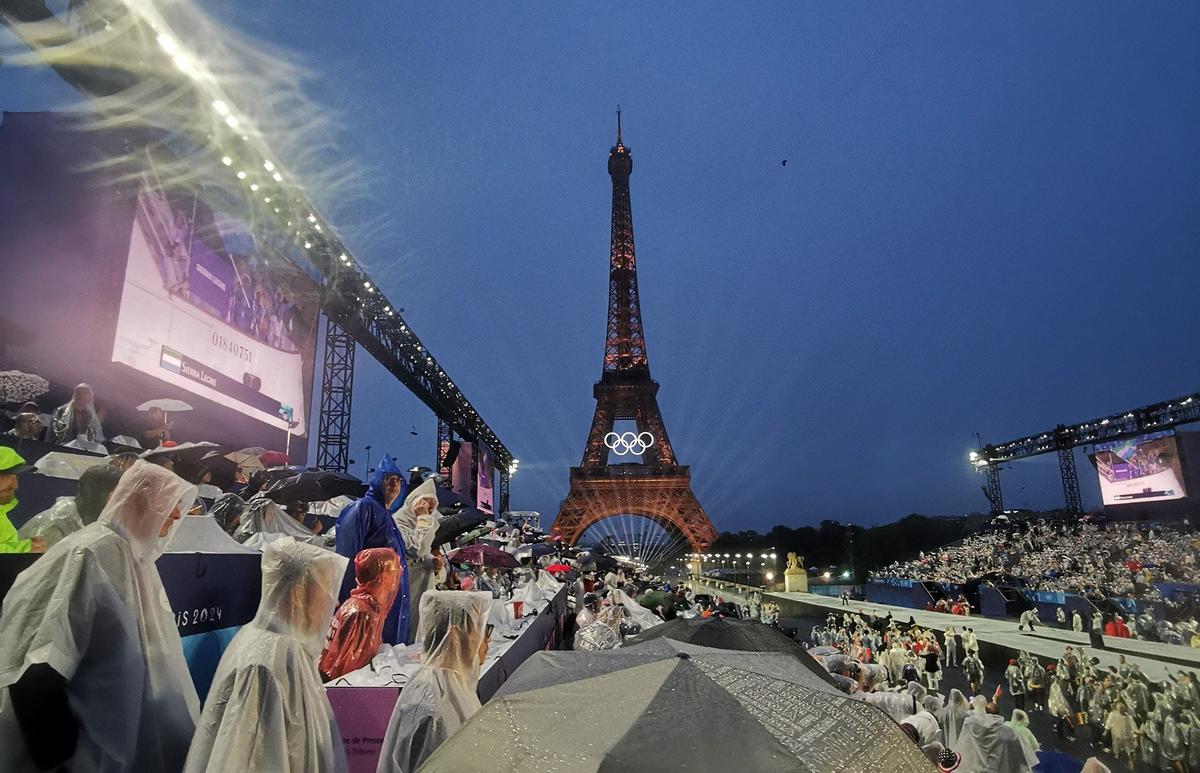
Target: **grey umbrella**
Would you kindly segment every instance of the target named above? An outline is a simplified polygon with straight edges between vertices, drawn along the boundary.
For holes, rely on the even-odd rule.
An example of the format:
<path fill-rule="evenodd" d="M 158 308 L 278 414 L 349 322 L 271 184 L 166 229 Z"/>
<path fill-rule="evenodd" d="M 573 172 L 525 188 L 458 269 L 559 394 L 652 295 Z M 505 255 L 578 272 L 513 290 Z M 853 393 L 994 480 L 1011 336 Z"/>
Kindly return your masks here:
<path fill-rule="evenodd" d="M 592 653 L 540 652 L 523 665 L 495 697 L 426 761 L 421 771 L 469 770 L 485 759 L 489 771 L 546 771 L 646 773 L 668 770 L 709 771 L 911 772 L 932 770 L 924 755 L 887 715 L 870 705 L 842 695 L 777 654 L 752 655 L 742 652 L 715 652 L 673 641 Z"/>
<path fill-rule="evenodd" d="M 601 675 L 626 668 L 632 665 L 659 661 L 684 654 L 690 657 L 698 657 L 707 662 L 735 667 L 762 675 L 815 689 L 827 689 L 827 683 L 790 656 L 776 653 L 755 653 L 708 648 L 660 637 L 636 646 L 626 646 L 612 650 L 590 651 L 543 651 L 534 654 L 507 680 L 495 695 L 499 697 Z"/>
<path fill-rule="evenodd" d="M 664 638 L 717 649 L 750 652 L 770 652 L 791 656 L 816 676 L 831 685 L 833 681 L 826 670 L 800 645 L 777 629 L 752 620 L 741 620 L 714 616 L 710 618 L 676 619 L 650 629 L 630 639 L 626 646 L 633 646 L 660 638 Z"/>

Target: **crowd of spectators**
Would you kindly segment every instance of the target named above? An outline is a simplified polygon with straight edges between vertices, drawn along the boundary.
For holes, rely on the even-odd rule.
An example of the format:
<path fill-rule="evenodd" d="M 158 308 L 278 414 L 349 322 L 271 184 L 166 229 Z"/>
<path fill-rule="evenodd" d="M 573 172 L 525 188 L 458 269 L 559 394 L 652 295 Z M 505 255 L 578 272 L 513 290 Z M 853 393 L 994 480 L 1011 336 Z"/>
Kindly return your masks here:
<path fill-rule="evenodd" d="M 842 690 L 889 713 L 941 769 L 972 773 L 999 771 L 1026 773 L 1038 765 L 1040 744 L 1030 727 L 1030 713 L 1045 713 L 1060 737 L 1083 735 L 1090 745 L 1136 771 L 1200 771 L 1200 686 L 1194 673 L 1183 669 L 1155 680 L 1121 655 L 1118 665 L 1105 668 L 1082 647 L 1067 646 L 1056 662 L 1050 662 L 1023 651 L 1010 660 L 1002 673 L 988 672 L 979 656 L 979 644 L 972 630 L 949 628 L 942 634 L 873 614 L 858 613 L 829 614 L 825 625 L 812 628 L 809 653 L 819 660 Z M 969 689 L 950 689 L 946 695 L 938 690 L 947 669 L 961 669 Z M 1014 706 L 1007 721 L 1000 714 L 1000 699 L 1008 694 Z M 1108 770 L 1094 758 L 1083 770 Z"/>
<path fill-rule="evenodd" d="M 1200 534 L 1185 522 L 1178 525 L 1055 523 L 1040 521 L 1025 526 L 993 529 L 909 561 L 898 561 L 871 572 L 867 579 L 881 581 L 896 577 L 961 585 L 980 578 L 1007 578 L 1031 590 L 1068 592 L 1094 599 L 1125 597 L 1149 602 L 1176 601 L 1162 593 L 1157 584 L 1200 584 Z"/>

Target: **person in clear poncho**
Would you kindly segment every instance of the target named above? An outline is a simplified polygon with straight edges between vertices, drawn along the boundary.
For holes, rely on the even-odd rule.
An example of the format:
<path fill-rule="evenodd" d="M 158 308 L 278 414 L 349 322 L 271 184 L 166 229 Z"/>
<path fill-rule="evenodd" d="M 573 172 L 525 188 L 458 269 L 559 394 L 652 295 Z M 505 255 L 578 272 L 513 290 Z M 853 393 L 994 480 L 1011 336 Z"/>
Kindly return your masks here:
<path fill-rule="evenodd" d="M 439 522 L 437 509 L 438 503 L 435 480 L 429 477 L 404 498 L 403 505 L 392 515 L 403 538 L 406 551 L 409 596 L 408 601 L 408 615 L 409 625 L 406 643 L 410 644 L 415 642 L 420 623 L 420 602 L 425 592 L 433 588 L 439 566 L 433 554 L 433 543 Z"/>
<path fill-rule="evenodd" d="M 273 540 L 288 537 L 311 544 L 320 545 L 324 543 L 324 539 L 314 534 L 285 511 L 285 509 L 264 494 L 259 493 L 249 501 L 239 515 L 239 524 L 233 535 L 234 539 L 250 548 L 259 549 Z"/>
<path fill-rule="evenodd" d="M 1020 741 L 1027 760 L 1032 760 L 1031 767 L 1037 764 L 1036 752 L 1040 749 L 1040 745 L 1029 726 L 1030 721 L 1027 713 L 1020 709 L 1014 709 L 1009 720 L 1006 724 L 1010 726 Z"/>
<path fill-rule="evenodd" d="M 335 553 L 285 537 L 264 545 L 262 559 L 262 593 L 255 619 L 237 633 L 220 661 L 188 755 L 185 773 L 208 771 L 258 771 L 316 773 L 347 770 L 343 741 L 316 667 L 334 606 L 347 559 Z"/>
<path fill-rule="evenodd" d="M 970 706 L 964 694 L 959 689 L 955 688 L 950 691 L 946 706 L 936 715 L 943 732 L 944 745 L 948 748 L 953 749 L 957 748 L 959 735 L 964 721 L 970 712 Z"/>
<path fill-rule="evenodd" d="M 103 442 L 105 438 L 103 432 L 100 413 L 95 406 L 94 393 L 89 384 L 81 383 L 74 390 L 70 401 L 56 408 L 52 416 L 52 434 L 57 443 L 64 444 L 82 437 L 94 442 Z"/>
<path fill-rule="evenodd" d="M 1128 708 L 1124 702 L 1118 702 L 1104 720 L 1104 729 L 1109 732 L 1112 743 L 1113 755 L 1119 759 L 1125 758 L 1130 768 L 1133 768 L 1133 754 L 1137 746 L 1138 727 L 1132 716 L 1128 712 Z"/>
<path fill-rule="evenodd" d="M 198 713 L 198 700 L 184 657 L 181 640 L 155 565 L 175 521 L 191 506 L 197 489 L 164 468 L 139 460 L 122 477 L 97 521 L 64 539 L 19 576 L 4 601 L 0 625 L 0 769 L 8 772 L 44 769 L 66 764 L 73 771 L 135 770 L 141 772 L 178 771 L 183 765 Z"/>
<path fill-rule="evenodd" d="M 67 536 L 96 521 L 120 479 L 122 472 L 108 465 L 100 465 L 84 470 L 78 481 L 78 489 L 75 497 L 59 497 L 51 508 L 34 516 L 19 529 L 19 536 L 24 539 L 39 537 L 43 539 L 48 549 Z"/>
<path fill-rule="evenodd" d="M 479 669 L 486 656 L 488 639 L 486 623 L 492 600 L 490 594 L 436 590 L 426 592 L 422 600 L 420 638 L 424 652 L 421 666 L 404 688 L 390 718 L 377 769 L 379 773 L 413 773 L 432 752 L 478 711 L 481 705 L 476 693 Z"/>
<path fill-rule="evenodd" d="M 958 745 L 954 750 L 963 756 L 958 773 L 1029 773 L 1038 762 L 1036 755 L 1030 759 L 1022 742 L 1012 727 L 996 714 L 972 712 L 965 720 L 960 731 Z"/>

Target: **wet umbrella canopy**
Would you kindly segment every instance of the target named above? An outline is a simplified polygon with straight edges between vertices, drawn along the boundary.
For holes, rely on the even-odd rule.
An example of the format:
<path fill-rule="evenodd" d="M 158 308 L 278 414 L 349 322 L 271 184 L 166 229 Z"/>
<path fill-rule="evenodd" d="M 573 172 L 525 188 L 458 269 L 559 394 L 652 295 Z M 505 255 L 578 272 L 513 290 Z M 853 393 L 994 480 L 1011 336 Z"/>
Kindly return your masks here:
<path fill-rule="evenodd" d="M 425 770 L 467 770 L 484 758 L 492 771 L 549 770 L 634 772 L 674 770 L 721 771 L 870 771 L 906 773 L 932 770 L 924 755 L 881 710 L 842 695 L 804 671 L 785 655 L 721 652 L 661 641 L 638 647 L 599 652 L 540 652 L 524 664 L 485 707 L 426 761 Z"/>
<path fill-rule="evenodd" d="M 459 513 L 443 517 L 439 523 L 433 544 L 440 545 L 450 542 L 457 537 L 478 527 L 489 519 L 488 515 L 474 508 L 470 508 Z"/>
<path fill-rule="evenodd" d="M 485 545 L 474 544 L 460 549 L 449 555 L 448 559 L 452 563 L 459 563 L 490 566 L 501 568 L 516 568 L 521 565 L 510 553 Z"/>
<path fill-rule="evenodd" d="M 274 482 L 264 487 L 263 493 L 274 501 L 284 503 L 297 501 L 306 502 L 326 501 L 342 495 L 357 498 L 362 497 L 366 489 L 365 484 L 357 478 L 347 474 L 325 471 L 307 471 Z"/>
<path fill-rule="evenodd" d="M 828 673 L 803 647 L 776 629 L 754 621 L 714 617 L 708 618 L 677 619 L 655 627 L 628 640 L 626 647 L 662 637 L 711 648 L 749 652 L 779 653 L 792 656 L 823 681 L 833 684 Z"/>

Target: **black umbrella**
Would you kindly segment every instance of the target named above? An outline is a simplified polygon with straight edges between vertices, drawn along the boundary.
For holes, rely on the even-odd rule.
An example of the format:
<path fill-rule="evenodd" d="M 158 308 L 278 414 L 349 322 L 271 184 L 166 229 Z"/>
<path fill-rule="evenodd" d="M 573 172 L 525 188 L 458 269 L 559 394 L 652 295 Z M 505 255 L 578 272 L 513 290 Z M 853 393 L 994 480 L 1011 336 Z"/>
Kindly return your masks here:
<path fill-rule="evenodd" d="M 633 773 L 670 770 L 719 771 L 929 771 L 932 767 L 921 751 L 887 715 L 871 705 L 848 698 L 808 675 L 785 655 L 720 652 L 659 641 L 654 645 L 602 652 L 545 652 L 535 654 L 511 677 L 497 695 L 426 761 L 425 770 L 467 770 L 484 758 L 494 772 L 539 769 Z"/>
<path fill-rule="evenodd" d="M 834 683 L 824 668 L 799 644 L 775 628 L 753 620 L 744 620 L 719 617 L 676 619 L 650 629 L 628 640 L 626 646 L 650 641 L 662 637 L 706 647 L 727 650 L 786 654 L 794 657 L 814 674 L 830 685 Z"/>
<path fill-rule="evenodd" d="M 264 487 L 263 492 L 266 496 L 278 503 L 298 502 L 322 502 L 341 496 L 359 498 L 366 492 L 366 486 L 359 479 L 347 474 L 328 471 L 306 471 L 274 482 Z"/>
<path fill-rule="evenodd" d="M 445 516 L 440 520 L 434 541 L 434 545 L 441 545 L 450 542 L 457 537 L 474 529 L 489 520 L 489 516 L 476 508 L 468 508 L 457 514 Z"/>
<path fill-rule="evenodd" d="M 251 474 L 247 488 L 242 494 L 247 500 L 253 496 L 264 491 L 272 485 L 282 480 L 293 477 L 304 471 L 301 467 L 278 466 L 256 470 Z"/>
<path fill-rule="evenodd" d="M 448 514 L 455 512 L 474 505 L 469 496 L 463 496 L 449 489 L 439 486 L 435 486 L 438 499 L 438 507 L 439 511 Z"/>
<path fill-rule="evenodd" d="M 200 460 L 201 470 L 209 472 L 212 477 L 211 483 L 219 488 L 226 489 L 233 485 L 237 468 L 236 464 L 218 451 L 211 451 Z"/>

